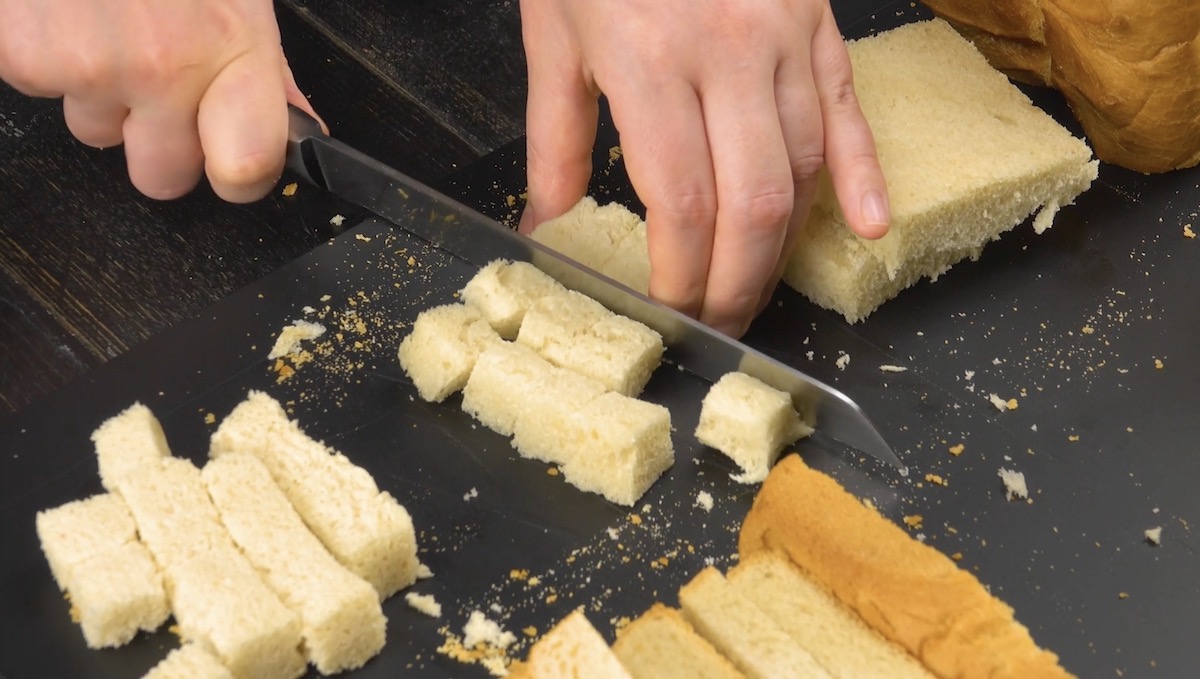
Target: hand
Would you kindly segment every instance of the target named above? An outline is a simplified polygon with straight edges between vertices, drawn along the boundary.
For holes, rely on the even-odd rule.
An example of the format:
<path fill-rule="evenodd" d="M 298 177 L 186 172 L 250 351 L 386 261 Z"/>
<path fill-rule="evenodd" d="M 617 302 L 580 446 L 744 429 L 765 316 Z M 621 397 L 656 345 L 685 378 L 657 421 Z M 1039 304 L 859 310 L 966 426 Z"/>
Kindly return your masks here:
<path fill-rule="evenodd" d="M 527 121 L 529 201 L 521 220 L 523 232 L 566 211 L 584 195 L 590 175 L 600 92 L 608 97 L 630 179 L 647 210 L 652 296 L 728 334 L 739 337 L 770 298 L 796 235 L 811 208 L 820 169 L 827 165 L 848 224 L 859 235 L 870 239 L 885 235 L 890 218 L 886 187 L 870 131 L 854 95 L 850 60 L 827 0 L 521 0 L 522 20 L 529 72 Z"/>
<path fill-rule="evenodd" d="M 205 171 L 216 193 L 229 201 L 246 202 L 262 197 L 281 176 L 286 148 L 287 101 L 314 113 L 295 82 L 283 56 L 272 0 L 0 0 L 0 76 L 26 95 L 62 98 L 66 125 L 81 142 L 100 148 L 124 143 L 129 175 L 135 187 L 150 197 L 169 200 L 189 192 Z"/>

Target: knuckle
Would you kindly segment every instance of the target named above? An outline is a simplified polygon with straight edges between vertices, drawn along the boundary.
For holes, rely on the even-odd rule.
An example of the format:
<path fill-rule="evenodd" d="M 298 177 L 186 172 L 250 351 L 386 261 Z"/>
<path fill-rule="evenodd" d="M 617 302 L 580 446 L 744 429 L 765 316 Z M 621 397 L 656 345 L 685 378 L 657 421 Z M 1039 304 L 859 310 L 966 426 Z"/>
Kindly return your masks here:
<path fill-rule="evenodd" d="M 718 204 L 716 195 L 711 191 L 695 189 L 666 192 L 659 201 L 658 210 L 675 219 L 691 221 L 712 221 L 716 216 Z"/>
<path fill-rule="evenodd" d="M 793 184 L 789 182 L 779 182 L 769 185 L 765 185 L 758 190 L 735 199 L 733 205 L 734 212 L 743 216 L 747 220 L 746 228 L 762 229 L 773 233 L 778 232 L 777 226 L 787 221 L 791 214 L 794 204 L 794 191 Z"/>
<path fill-rule="evenodd" d="M 803 183 L 815 180 L 825 165 L 825 159 L 824 154 L 818 153 L 802 153 L 789 159 L 792 177 L 794 183 Z"/>

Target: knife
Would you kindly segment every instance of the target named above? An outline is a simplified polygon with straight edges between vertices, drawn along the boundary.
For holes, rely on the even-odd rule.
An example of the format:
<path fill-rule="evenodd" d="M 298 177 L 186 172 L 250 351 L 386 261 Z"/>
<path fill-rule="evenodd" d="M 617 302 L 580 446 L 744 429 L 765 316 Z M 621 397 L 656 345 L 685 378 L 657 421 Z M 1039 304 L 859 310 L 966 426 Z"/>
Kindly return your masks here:
<path fill-rule="evenodd" d="M 287 166 L 307 181 L 365 209 L 404 230 L 480 268 L 495 259 L 530 262 L 567 287 L 592 297 L 612 310 L 640 322 L 660 333 L 673 361 L 712 383 L 731 371 L 740 371 L 790 395 L 801 418 L 821 435 L 894 466 L 904 475 L 908 471 L 857 404 L 843 393 L 831 387 L 565 257 L 344 144 L 324 134 L 316 120 L 296 107 L 290 107 Z"/>

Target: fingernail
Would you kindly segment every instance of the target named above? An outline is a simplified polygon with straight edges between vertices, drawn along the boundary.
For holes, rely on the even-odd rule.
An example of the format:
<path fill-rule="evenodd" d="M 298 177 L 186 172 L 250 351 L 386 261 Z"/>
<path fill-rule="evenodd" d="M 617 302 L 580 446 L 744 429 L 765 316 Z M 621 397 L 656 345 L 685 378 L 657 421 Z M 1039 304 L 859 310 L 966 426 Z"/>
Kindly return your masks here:
<path fill-rule="evenodd" d="M 864 194 L 861 204 L 862 215 L 865 225 L 875 227 L 882 227 L 886 229 L 890 221 L 890 213 L 889 208 L 885 199 L 879 192 L 871 190 Z"/>

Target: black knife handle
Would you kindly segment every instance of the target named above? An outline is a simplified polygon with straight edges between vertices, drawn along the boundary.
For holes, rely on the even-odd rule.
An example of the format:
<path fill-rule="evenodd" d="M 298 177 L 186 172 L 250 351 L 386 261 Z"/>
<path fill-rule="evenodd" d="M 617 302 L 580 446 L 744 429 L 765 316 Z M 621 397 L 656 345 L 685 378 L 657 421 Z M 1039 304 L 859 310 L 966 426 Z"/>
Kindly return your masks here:
<path fill-rule="evenodd" d="M 288 109 L 289 118 L 287 151 L 286 156 L 286 167 L 296 173 L 309 182 L 323 189 L 328 189 L 319 160 L 313 150 L 313 145 L 328 138 L 318 121 L 301 109 L 289 104 Z"/>

